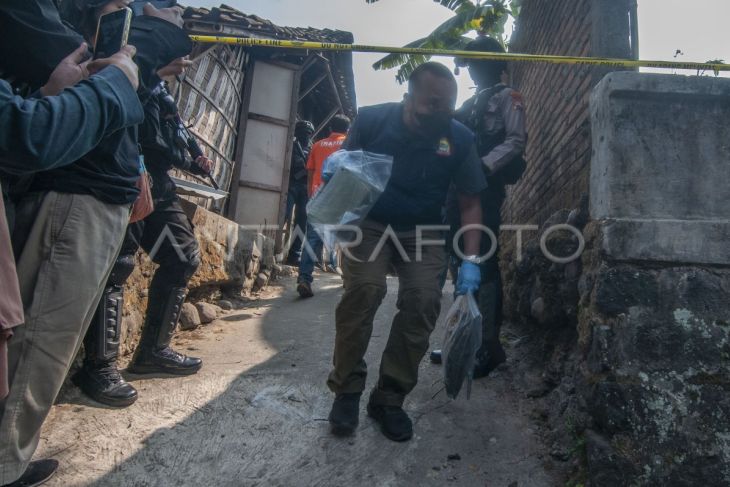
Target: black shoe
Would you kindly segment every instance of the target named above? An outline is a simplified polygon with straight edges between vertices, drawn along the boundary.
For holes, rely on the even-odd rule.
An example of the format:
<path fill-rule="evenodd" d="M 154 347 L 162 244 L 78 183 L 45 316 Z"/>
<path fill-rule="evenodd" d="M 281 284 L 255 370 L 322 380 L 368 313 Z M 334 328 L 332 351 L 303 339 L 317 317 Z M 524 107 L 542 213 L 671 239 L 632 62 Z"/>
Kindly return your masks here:
<path fill-rule="evenodd" d="M 436 364 L 442 364 L 442 352 L 439 348 L 439 350 L 433 350 L 430 354 L 430 359 L 431 363 Z"/>
<path fill-rule="evenodd" d="M 386 437 L 394 441 L 401 442 L 411 439 L 413 432 L 412 421 L 401 407 L 380 405 L 369 402 L 367 408 L 368 415 L 381 425 L 381 430 Z"/>
<path fill-rule="evenodd" d="M 486 354 L 478 353 L 474 369 L 473 376 L 476 379 L 486 377 L 502 363 L 506 362 L 506 354 L 500 344 L 498 347 L 493 347 L 492 353 Z"/>
<path fill-rule="evenodd" d="M 338 436 L 347 436 L 352 434 L 358 426 L 359 420 L 359 404 L 361 393 L 345 393 L 336 396 L 334 401 L 328 418 L 331 426 L 332 433 Z"/>
<path fill-rule="evenodd" d="M 115 364 L 93 365 L 89 364 L 85 364 L 72 378 L 73 383 L 79 387 L 85 394 L 96 401 L 109 406 L 121 408 L 126 407 L 134 403 L 137 399 L 138 395 L 136 389 L 124 381 Z"/>
<path fill-rule="evenodd" d="M 307 282 L 299 282 L 297 286 L 297 291 L 301 298 L 309 298 L 314 296 L 314 294 L 311 287 L 311 284 Z"/>
<path fill-rule="evenodd" d="M 190 357 L 176 352 L 169 347 L 165 347 L 157 350 L 150 350 L 139 353 L 128 367 L 128 372 L 135 374 L 155 374 L 157 373 L 179 375 L 191 375 L 196 373 L 202 366 L 202 361 L 200 358 Z"/>
<path fill-rule="evenodd" d="M 49 480 L 55 473 L 59 465 L 57 460 L 51 459 L 42 459 L 30 462 L 25 471 L 19 479 L 1 487 L 29 487 L 38 486 Z"/>

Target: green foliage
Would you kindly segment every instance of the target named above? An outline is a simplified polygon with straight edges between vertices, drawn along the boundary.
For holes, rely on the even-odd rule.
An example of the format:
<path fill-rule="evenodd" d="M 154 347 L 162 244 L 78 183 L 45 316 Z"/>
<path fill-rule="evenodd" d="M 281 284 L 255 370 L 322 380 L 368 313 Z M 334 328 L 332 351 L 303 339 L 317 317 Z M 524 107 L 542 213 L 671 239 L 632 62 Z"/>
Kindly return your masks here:
<path fill-rule="evenodd" d="M 432 0 L 453 11 L 454 15 L 431 32 L 428 36 L 409 43 L 405 47 L 433 49 L 461 49 L 471 40 L 466 34 L 474 32 L 480 35 L 486 35 L 496 38 L 506 45 L 505 30 L 505 24 L 510 17 L 516 18 L 520 12 L 522 0 L 489 0 L 475 3 L 469 0 Z M 396 78 L 399 83 L 403 83 L 410 75 L 417 66 L 429 60 L 431 56 L 400 54 L 391 54 L 377 61 L 373 66 L 376 70 L 399 68 Z M 380 0 L 366 0 L 366 2 L 371 4 Z"/>
<path fill-rule="evenodd" d="M 712 59 L 714 60 L 710 60 L 706 61 L 706 64 L 725 64 L 725 60 L 723 59 Z M 715 77 L 719 77 L 720 73 L 720 71 L 716 69 L 713 69 L 713 70 Z M 697 74 L 700 75 L 704 75 L 704 71 L 700 73 Z"/>

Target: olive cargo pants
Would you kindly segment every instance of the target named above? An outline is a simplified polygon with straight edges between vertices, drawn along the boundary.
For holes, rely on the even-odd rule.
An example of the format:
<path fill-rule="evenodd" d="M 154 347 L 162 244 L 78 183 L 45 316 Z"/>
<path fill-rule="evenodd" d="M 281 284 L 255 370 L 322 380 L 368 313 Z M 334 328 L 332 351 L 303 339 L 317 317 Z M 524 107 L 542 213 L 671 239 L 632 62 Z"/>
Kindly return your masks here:
<path fill-rule="evenodd" d="M 441 294 L 439 279 L 446 262 L 445 246 L 424 243 L 418 256 L 417 231 L 396 232 L 397 243 L 386 233 L 386 226 L 366 220 L 361 226 L 363 237 L 361 244 L 348 249 L 352 259 L 343 251 L 343 275 L 345 290 L 336 311 L 336 332 L 333 369 L 329 376 L 328 387 L 337 394 L 363 392 L 366 383 L 367 367 L 364 358 L 372 333 L 374 317 L 386 293 L 386 275 L 394 269 L 399 279 L 397 305 L 398 311 L 393 320 L 388 341 L 381 360 L 379 378 L 371 399 L 376 404 L 401 406 L 405 397 L 416 385 L 419 365 L 429 345 L 429 337 L 434 328 L 439 315 Z M 444 240 L 441 231 L 423 231 L 423 241 Z"/>

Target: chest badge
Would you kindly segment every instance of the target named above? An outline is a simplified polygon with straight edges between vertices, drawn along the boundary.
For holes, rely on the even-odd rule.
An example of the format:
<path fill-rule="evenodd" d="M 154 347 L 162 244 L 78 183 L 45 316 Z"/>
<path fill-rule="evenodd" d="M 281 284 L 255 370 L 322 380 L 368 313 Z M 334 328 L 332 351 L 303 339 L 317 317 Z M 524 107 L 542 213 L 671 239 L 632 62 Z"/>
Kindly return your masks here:
<path fill-rule="evenodd" d="M 437 152 L 437 155 L 444 157 L 448 157 L 452 155 L 452 149 L 449 139 L 445 137 L 440 139 Z"/>

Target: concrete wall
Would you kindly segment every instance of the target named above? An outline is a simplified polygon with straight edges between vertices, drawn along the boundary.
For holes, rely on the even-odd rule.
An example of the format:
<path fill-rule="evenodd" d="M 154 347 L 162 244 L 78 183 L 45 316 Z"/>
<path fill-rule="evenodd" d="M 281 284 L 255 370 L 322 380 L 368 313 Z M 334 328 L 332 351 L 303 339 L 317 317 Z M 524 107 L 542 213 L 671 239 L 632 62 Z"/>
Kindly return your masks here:
<path fill-rule="evenodd" d="M 730 250 L 730 143 L 730 79 L 624 73 L 607 75 L 591 97 L 594 153 L 591 166 L 591 221 L 586 230 L 589 251 L 584 255 L 578 330 L 581 366 L 578 389 L 589 417 L 586 439 L 589 477 L 593 485 L 730 485 Z"/>

